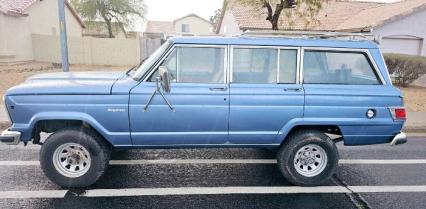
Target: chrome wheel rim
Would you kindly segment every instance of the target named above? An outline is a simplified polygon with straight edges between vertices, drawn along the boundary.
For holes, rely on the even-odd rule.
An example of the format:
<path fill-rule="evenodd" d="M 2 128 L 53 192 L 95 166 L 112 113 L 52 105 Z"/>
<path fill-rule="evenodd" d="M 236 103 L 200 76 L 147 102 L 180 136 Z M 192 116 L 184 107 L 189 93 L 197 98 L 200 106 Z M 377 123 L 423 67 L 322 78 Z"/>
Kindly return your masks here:
<path fill-rule="evenodd" d="M 328 162 L 327 155 L 324 149 L 321 147 L 317 145 L 313 144 L 309 144 L 304 146 L 297 151 L 295 156 L 294 159 L 294 166 L 296 171 L 301 175 L 307 177 L 313 177 L 318 175 L 322 172 L 323 172 Z"/>
<path fill-rule="evenodd" d="M 62 175 L 71 178 L 77 178 L 82 176 L 87 173 L 89 169 L 91 164 L 91 160 L 90 153 L 81 145 L 74 143 L 69 143 L 59 146 L 55 151 L 53 157 L 53 163 L 57 171 Z"/>

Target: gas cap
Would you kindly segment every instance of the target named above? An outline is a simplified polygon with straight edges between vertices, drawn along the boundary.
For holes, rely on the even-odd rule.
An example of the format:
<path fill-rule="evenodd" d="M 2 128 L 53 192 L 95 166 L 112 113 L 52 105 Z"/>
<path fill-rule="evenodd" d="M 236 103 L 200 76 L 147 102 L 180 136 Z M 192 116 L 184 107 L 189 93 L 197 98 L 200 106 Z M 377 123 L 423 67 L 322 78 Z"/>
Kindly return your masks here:
<path fill-rule="evenodd" d="M 376 110 L 374 109 L 369 109 L 366 113 L 366 117 L 370 119 L 374 118 L 375 116 L 376 118 Z"/>

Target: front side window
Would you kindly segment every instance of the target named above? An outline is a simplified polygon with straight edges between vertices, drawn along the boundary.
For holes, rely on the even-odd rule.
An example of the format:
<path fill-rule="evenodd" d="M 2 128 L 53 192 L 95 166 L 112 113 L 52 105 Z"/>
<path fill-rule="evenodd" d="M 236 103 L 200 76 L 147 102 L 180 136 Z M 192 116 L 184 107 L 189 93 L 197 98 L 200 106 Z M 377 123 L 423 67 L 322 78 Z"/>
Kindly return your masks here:
<path fill-rule="evenodd" d="M 309 84 L 333 84 L 356 85 L 378 85 L 380 83 L 368 58 L 364 53 L 358 52 L 346 52 L 324 51 L 308 51 L 310 50 L 304 52 L 303 71 L 304 83 Z"/>
<path fill-rule="evenodd" d="M 208 83 L 212 84 L 221 83 L 225 83 L 224 70 L 224 66 L 225 48 L 193 47 L 176 47 L 168 57 L 164 61 L 161 65 L 167 67 L 170 76 L 171 82 L 180 83 Z M 151 77 L 151 81 L 154 81 L 157 73 Z"/>

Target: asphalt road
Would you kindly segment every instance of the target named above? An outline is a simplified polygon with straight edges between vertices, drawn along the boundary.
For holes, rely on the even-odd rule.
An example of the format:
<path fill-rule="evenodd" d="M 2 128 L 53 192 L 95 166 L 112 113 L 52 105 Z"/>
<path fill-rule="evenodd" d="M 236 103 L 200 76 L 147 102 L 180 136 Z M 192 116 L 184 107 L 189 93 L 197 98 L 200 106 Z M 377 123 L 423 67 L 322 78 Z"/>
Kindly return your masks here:
<path fill-rule="evenodd" d="M 12 147 L 0 145 L 0 208 L 10 209 L 17 208 L 103 208 L 259 208 L 383 208 L 390 209 L 417 208 L 421 209 L 426 208 L 426 137 L 410 137 L 407 144 L 395 147 L 380 145 L 356 147 L 344 147 L 339 143 L 341 161 L 333 180 L 321 187 L 308 188 L 292 186 L 283 178 L 274 162 L 275 154 L 271 151 L 260 149 L 195 149 L 173 150 L 132 150 L 114 153 L 109 169 L 104 177 L 94 185 L 83 190 L 65 190 L 50 182 L 44 175 L 38 165 L 38 146 Z"/>

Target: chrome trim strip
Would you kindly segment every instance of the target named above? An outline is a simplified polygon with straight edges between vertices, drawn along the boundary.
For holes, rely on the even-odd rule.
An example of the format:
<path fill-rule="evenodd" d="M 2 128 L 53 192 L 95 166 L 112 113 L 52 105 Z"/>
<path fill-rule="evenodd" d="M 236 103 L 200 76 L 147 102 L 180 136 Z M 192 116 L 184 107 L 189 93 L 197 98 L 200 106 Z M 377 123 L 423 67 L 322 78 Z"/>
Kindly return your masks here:
<path fill-rule="evenodd" d="M 280 59 L 281 51 L 282 50 L 278 49 L 277 56 L 277 62 L 276 77 L 276 81 L 277 85 L 279 83 L 280 69 Z"/>
<path fill-rule="evenodd" d="M 381 58 L 385 68 L 386 72 L 389 72 L 389 70 L 386 63 L 385 59 L 380 49 L 378 49 L 380 53 Z M 390 83 L 389 85 L 393 85 L 392 80 L 390 74 L 391 73 L 387 73 L 388 78 Z"/>
<path fill-rule="evenodd" d="M 355 52 L 362 53 L 366 54 L 369 60 L 372 65 L 373 69 L 379 77 L 379 79 L 381 83 L 380 85 L 387 85 L 381 72 L 378 67 L 369 50 L 367 49 L 361 49 L 345 48 L 341 48 L 321 47 L 302 47 L 303 55 L 302 59 L 304 59 L 304 51 L 307 50 L 319 51 L 323 51 L 327 52 L 328 51 L 332 52 L 332 51 L 351 52 Z M 301 66 L 302 70 L 301 74 L 303 75 L 303 65 Z"/>
<path fill-rule="evenodd" d="M 296 84 L 303 84 L 300 81 L 300 76 L 301 78 L 300 74 L 301 62 L 301 56 L 302 58 L 301 53 L 301 47 L 298 47 L 297 52 L 297 59 L 296 68 L 297 66 L 296 72 L 297 70 L 296 75 Z"/>
<path fill-rule="evenodd" d="M 302 84 L 303 86 L 304 80 L 303 74 L 304 60 L 304 50 L 301 46 L 300 49 L 300 59 L 299 74 L 299 84 Z"/>
<path fill-rule="evenodd" d="M 142 136 L 147 135 L 157 136 L 166 135 L 229 135 L 227 134 L 234 135 L 243 135 L 241 134 L 248 135 L 277 135 L 277 132 L 275 131 L 246 131 L 240 132 L 236 131 L 236 132 L 219 131 L 215 132 L 214 131 L 212 132 L 133 132 L 132 135 Z"/>

